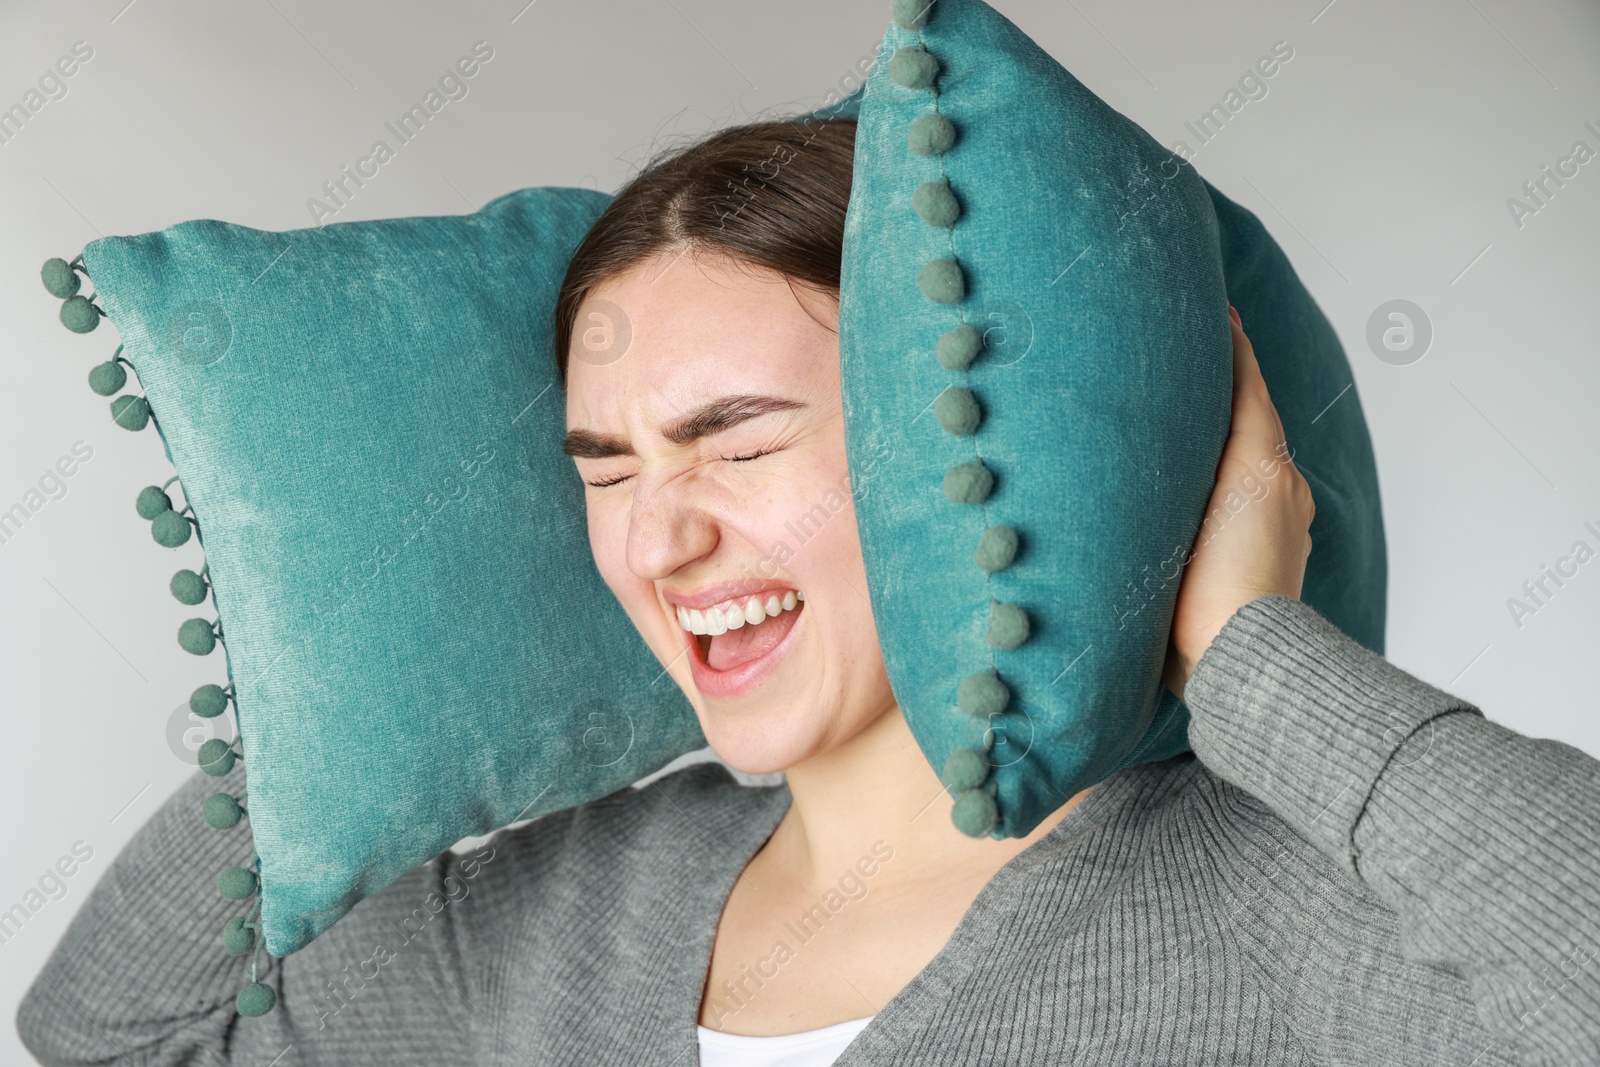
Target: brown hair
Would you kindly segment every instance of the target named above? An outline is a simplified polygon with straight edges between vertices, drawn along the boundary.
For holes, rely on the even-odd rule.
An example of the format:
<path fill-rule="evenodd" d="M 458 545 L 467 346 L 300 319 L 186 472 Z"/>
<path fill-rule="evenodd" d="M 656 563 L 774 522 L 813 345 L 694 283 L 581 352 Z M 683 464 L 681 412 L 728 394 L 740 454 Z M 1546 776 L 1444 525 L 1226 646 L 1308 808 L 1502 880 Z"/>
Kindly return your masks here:
<path fill-rule="evenodd" d="M 565 389 L 570 338 L 579 306 L 595 287 L 657 254 L 687 244 L 694 253 L 709 251 L 730 261 L 774 271 L 811 288 L 839 295 L 845 219 L 852 178 L 855 119 L 813 119 L 757 122 L 724 129 L 652 162 L 614 197 L 576 248 L 559 292 L 552 324 L 557 377 Z"/>

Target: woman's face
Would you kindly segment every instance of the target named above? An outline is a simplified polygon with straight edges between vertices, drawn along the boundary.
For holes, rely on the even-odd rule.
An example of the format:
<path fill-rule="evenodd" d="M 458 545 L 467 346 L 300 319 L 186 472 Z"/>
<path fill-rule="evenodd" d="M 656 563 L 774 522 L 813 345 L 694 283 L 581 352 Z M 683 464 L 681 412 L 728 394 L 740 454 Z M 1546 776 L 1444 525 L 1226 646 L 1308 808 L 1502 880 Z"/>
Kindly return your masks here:
<path fill-rule="evenodd" d="M 674 250 L 597 287 L 578 310 L 568 366 L 567 448 L 584 480 L 589 539 L 598 570 L 656 656 L 691 701 L 712 749 L 728 764 L 753 774 L 781 770 L 844 742 L 894 706 L 872 616 L 848 478 L 842 413 L 836 301 L 766 272 Z M 683 628 L 684 615 L 696 629 L 713 631 L 698 636 Z"/>

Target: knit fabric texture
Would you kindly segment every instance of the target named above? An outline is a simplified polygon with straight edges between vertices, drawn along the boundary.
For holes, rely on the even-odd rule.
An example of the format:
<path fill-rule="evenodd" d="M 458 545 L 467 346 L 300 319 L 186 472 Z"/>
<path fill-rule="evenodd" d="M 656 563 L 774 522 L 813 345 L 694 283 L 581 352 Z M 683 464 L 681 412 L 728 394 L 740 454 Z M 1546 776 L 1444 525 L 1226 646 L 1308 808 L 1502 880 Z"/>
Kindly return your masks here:
<path fill-rule="evenodd" d="M 1122 770 L 1094 788 L 1049 834 L 1009 861 L 979 895 L 943 949 L 852 1041 L 837 1066 L 966 1064 L 1568 1065 L 1597 1062 L 1600 1037 L 1600 762 L 1564 743 L 1524 737 L 1360 646 L 1299 600 L 1265 596 L 1238 611 L 1199 662 L 1187 690 L 1193 752 Z M 247 843 L 194 829 L 191 811 L 216 780 L 198 776 L 180 788 L 137 833 L 93 890 L 17 1012 L 23 1042 L 46 1065 L 124 1062 L 157 1065 L 697 1064 L 695 1025 L 716 925 L 731 886 L 790 805 L 788 786 L 745 788 L 718 764 L 700 764 L 498 833 L 470 854 L 445 852 L 363 901 L 318 940 L 264 972 L 280 996 L 276 1012 L 241 1019 L 232 1008 L 245 962 L 212 952 L 213 933 L 230 913 L 208 882 Z"/>

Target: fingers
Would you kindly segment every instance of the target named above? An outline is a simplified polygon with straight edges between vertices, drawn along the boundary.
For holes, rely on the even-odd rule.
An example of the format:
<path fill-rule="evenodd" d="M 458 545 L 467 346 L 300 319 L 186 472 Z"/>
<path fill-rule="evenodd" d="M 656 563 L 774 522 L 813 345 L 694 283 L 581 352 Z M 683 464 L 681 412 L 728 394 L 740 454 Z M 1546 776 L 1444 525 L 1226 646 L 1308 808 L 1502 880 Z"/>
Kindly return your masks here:
<path fill-rule="evenodd" d="M 1309 486 L 1290 455 L 1281 418 L 1272 402 L 1252 346 L 1244 332 L 1237 311 L 1230 304 L 1229 309 L 1234 348 L 1233 422 L 1223 459 L 1232 458 L 1264 472 L 1277 471 L 1280 464 L 1287 469 L 1290 489 L 1308 528 L 1314 515 L 1314 504 Z M 1305 550 L 1309 556 L 1310 546 L 1308 534 Z"/>
<path fill-rule="evenodd" d="M 1234 395 L 1237 401 L 1242 392 L 1259 386 L 1264 391 L 1265 383 L 1253 350 L 1253 346 L 1245 334 L 1235 309 L 1230 304 L 1229 308 L 1233 349 L 1234 377 Z"/>
<path fill-rule="evenodd" d="M 1286 435 L 1279 416 L 1272 402 L 1252 346 L 1244 332 L 1236 310 L 1229 304 L 1230 319 L 1233 344 L 1233 433 L 1248 440 L 1252 445 L 1287 461 Z"/>

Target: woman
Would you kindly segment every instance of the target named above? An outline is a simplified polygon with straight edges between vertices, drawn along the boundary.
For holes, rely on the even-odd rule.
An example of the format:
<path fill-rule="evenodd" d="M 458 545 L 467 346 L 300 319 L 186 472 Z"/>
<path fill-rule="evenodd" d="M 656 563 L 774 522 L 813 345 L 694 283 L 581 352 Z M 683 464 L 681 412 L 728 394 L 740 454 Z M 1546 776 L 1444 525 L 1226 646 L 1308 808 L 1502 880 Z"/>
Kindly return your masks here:
<path fill-rule="evenodd" d="M 1363 649 L 1298 601 L 1314 502 L 1292 463 L 1197 551 L 1181 582 L 1165 682 L 1190 705 L 1193 753 L 1126 769 L 1070 798 L 1023 840 L 968 839 L 949 820 L 950 799 L 913 739 L 886 679 L 851 510 L 796 528 L 820 498 L 848 485 L 838 359 L 837 300 L 854 122 L 738 126 L 668 156 L 622 191 L 574 255 L 557 308 L 554 337 L 567 397 L 567 449 L 584 481 L 589 538 L 601 575 L 695 710 L 715 752 L 737 770 L 785 773 L 786 785 L 750 789 L 704 762 L 500 834 L 469 858 L 447 852 L 366 900 L 309 947 L 278 963 L 278 1009 L 253 1020 L 232 1013 L 241 961 L 219 965 L 211 933 L 227 915 L 208 888 L 226 844 L 192 831 L 194 805 L 218 784 L 197 774 L 144 826 L 82 909 L 18 1014 L 23 1039 L 43 1062 L 238 1063 L 1004 1064 L 1503 1064 L 1600 1062 L 1600 763 L 1568 745 L 1522 737 Z M 1283 433 L 1236 313 L 1234 425 L 1219 468 L 1218 497 L 1280 455 Z M 774 580 L 754 579 L 779 541 L 790 547 Z"/>

